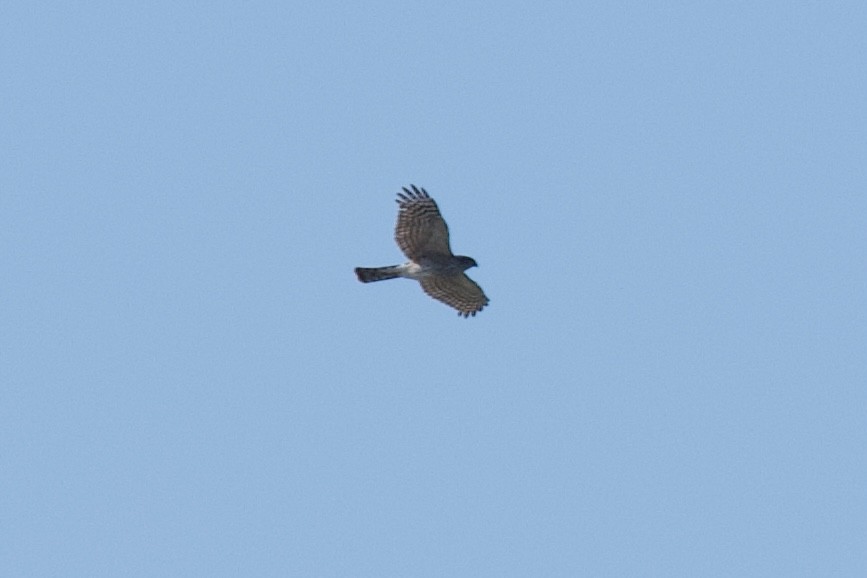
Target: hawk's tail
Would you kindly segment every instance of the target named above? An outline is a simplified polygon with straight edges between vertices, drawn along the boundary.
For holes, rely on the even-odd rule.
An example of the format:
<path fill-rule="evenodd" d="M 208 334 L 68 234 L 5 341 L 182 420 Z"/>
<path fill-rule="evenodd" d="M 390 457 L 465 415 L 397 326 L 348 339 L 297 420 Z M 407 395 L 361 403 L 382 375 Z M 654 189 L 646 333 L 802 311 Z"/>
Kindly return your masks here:
<path fill-rule="evenodd" d="M 355 267 L 355 272 L 360 282 L 366 283 L 390 279 L 396 278 L 400 277 L 398 266 L 388 266 L 390 267 L 367 268 Z"/>

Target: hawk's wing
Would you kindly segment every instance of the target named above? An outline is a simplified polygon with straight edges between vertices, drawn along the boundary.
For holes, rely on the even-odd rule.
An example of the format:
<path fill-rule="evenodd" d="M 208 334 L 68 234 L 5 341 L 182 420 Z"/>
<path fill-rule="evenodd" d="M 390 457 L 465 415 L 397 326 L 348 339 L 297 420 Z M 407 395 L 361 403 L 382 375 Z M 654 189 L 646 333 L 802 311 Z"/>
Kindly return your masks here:
<path fill-rule="evenodd" d="M 448 227 L 439 210 L 434 200 L 430 198 L 426 191 L 412 185 L 412 190 L 403 187 L 404 193 L 398 193 L 399 212 L 395 232 L 395 241 L 403 253 L 411 260 L 416 261 L 423 256 L 436 255 L 452 255 L 450 248 Z"/>
<path fill-rule="evenodd" d="M 475 315 L 487 305 L 489 301 L 480 286 L 463 273 L 453 275 L 436 275 L 420 279 L 421 288 L 430 296 L 458 310 L 459 315 L 466 317 Z"/>

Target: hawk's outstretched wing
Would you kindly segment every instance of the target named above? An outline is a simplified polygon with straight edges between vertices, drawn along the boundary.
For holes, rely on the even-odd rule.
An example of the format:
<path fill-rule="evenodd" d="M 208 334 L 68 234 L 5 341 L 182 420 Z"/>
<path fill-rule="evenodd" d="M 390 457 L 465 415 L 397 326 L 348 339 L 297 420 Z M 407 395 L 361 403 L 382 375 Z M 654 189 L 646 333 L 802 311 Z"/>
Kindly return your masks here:
<path fill-rule="evenodd" d="M 427 277 L 420 280 L 421 287 L 428 295 L 458 310 L 459 315 L 466 317 L 475 315 L 487 305 L 489 301 L 480 286 L 463 273 L 451 275 L 439 275 Z"/>
<path fill-rule="evenodd" d="M 440 212 L 434 200 L 430 198 L 426 191 L 412 185 L 412 190 L 403 187 L 403 193 L 398 193 L 399 212 L 395 232 L 395 240 L 400 249 L 410 260 L 417 261 L 424 257 L 434 255 L 452 255 L 449 243 L 449 234 L 447 225 Z"/>

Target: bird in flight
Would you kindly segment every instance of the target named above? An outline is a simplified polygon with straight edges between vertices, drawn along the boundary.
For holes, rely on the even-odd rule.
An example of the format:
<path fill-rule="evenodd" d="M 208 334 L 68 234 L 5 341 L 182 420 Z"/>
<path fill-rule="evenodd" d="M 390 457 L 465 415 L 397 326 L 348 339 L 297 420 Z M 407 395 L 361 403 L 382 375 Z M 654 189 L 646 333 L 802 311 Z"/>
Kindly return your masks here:
<path fill-rule="evenodd" d="M 400 265 L 372 268 L 354 268 L 359 281 L 366 283 L 402 277 L 419 281 L 424 292 L 458 311 L 458 315 L 465 317 L 474 316 L 488 304 L 489 300 L 479 286 L 463 272 L 478 265 L 471 257 L 453 255 L 450 247 L 448 227 L 435 202 L 424 189 L 411 185 L 411 190 L 405 187 L 398 197 L 399 212 L 395 232 L 395 242 L 409 260 Z"/>

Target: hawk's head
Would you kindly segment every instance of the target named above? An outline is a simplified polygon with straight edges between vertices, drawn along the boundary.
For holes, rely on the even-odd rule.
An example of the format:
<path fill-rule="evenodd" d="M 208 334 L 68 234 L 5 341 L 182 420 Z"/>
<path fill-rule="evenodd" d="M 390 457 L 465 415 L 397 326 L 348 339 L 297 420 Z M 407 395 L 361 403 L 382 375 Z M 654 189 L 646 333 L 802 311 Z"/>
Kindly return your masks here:
<path fill-rule="evenodd" d="M 457 256 L 456 258 L 460 263 L 463 270 L 465 270 L 474 267 L 478 267 L 477 262 L 473 258 L 465 256 Z"/>

